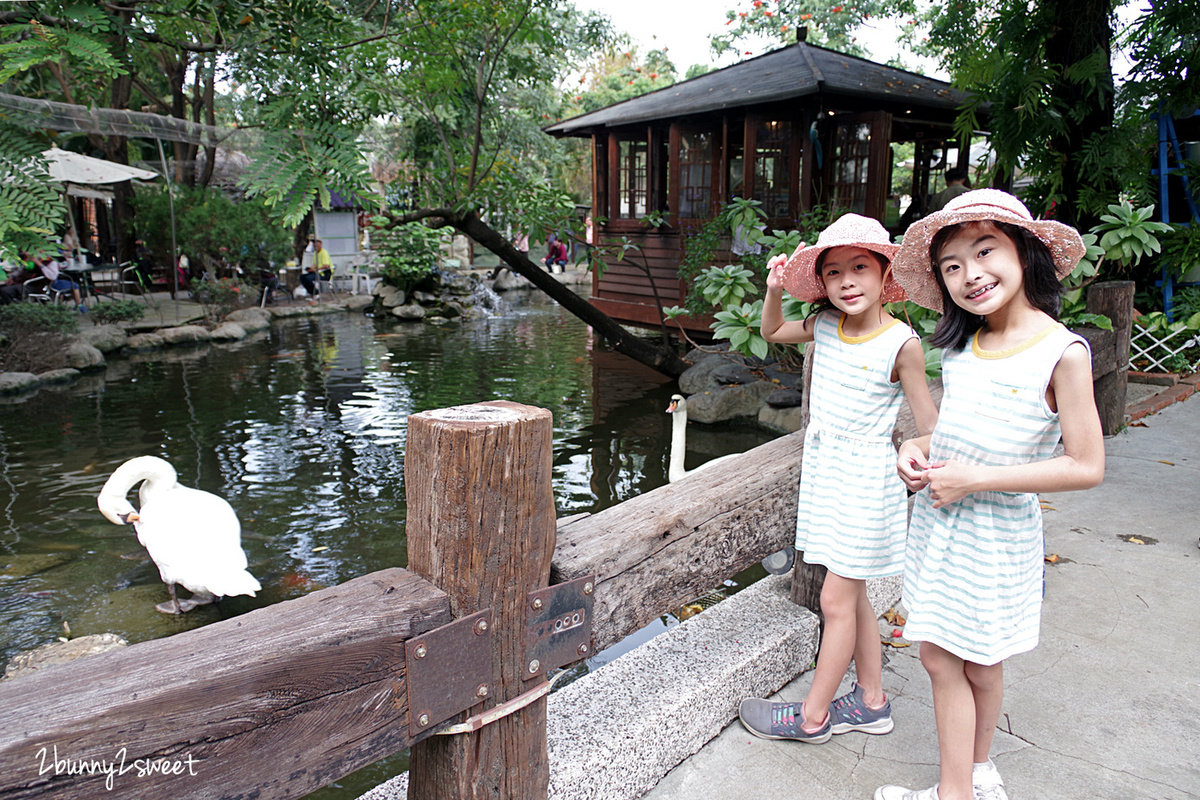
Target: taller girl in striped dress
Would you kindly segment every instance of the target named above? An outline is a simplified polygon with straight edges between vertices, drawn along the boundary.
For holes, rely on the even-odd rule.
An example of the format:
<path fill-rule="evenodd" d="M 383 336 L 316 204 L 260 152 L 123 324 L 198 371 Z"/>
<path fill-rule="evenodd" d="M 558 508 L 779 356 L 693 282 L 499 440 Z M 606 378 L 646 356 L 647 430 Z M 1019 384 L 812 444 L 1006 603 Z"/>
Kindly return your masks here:
<path fill-rule="evenodd" d="M 797 520 L 797 548 L 808 562 L 829 568 L 820 599 L 826 623 L 812 685 L 803 703 L 774 703 L 759 699 L 744 700 L 739 711 L 744 726 L 757 736 L 820 743 L 852 730 L 881 735 L 893 729 L 889 703 L 882 688 L 881 655 L 877 620 L 866 593 L 865 579 L 899 574 L 902 570 L 907 513 L 906 492 L 894 469 L 896 451 L 890 438 L 905 391 L 921 433 L 931 430 L 937 414 L 927 387 L 923 351 L 913 329 L 886 313 L 882 303 L 903 300 L 903 292 L 890 276 L 890 258 L 897 249 L 879 221 L 847 213 L 822 232 L 815 246 L 799 248 L 785 264 L 782 256 L 772 261 L 762 319 L 762 334 L 769 342 L 815 342 L 810 399 L 811 420 L 806 431 Z M 823 303 L 825 307 L 803 321 L 784 322 L 781 301 L 783 287 L 798 300 Z M 833 700 L 853 657 L 858 681 L 850 693 Z"/>
<path fill-rule="evenodd" d="M 1033 220 L 1023 203 L 1007 193 L 986 189 L 961 194 L 944 208 L 910 227 L 895 261 L 897 276 L 914 302 L 945 313 L 930 341 L 944 348 L 941 413 L 933 435 L 903 443 L 897 468 L 905 483 L 918 494 L 910 526 L 903 598 L 909 614 L 905 636 L 921 642 L 921 660 L 931 679 L 941 763 L 939 785 L 918 792 L 888 785 L 876 791 L 875 800 L 1003 800 L 1006 796 L 989 752 L 1003 697 L 1003 659 L 1034 648 L 1039 636 L 1044 535 L 1037 493 L 1091 488 L 1103 480 L 1104 445 L 1092 390 L 1091 358 L 1087 343 L 1057 322 L 1061 278 L 1072 272 L 1085 248 L 1076 230 L 1055 221 Z M 1061 435 L 1065 453 L 1053 456 Z"/>

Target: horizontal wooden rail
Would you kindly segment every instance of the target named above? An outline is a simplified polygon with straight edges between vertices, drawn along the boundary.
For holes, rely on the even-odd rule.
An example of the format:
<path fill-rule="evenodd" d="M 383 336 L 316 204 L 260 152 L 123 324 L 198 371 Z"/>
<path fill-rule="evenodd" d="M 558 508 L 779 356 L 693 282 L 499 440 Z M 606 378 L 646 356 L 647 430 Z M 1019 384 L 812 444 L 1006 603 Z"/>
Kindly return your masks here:
<path fill-rule="evenodd" d="M 402 569 L 392 568 L 189 632 L 120 649 L 0 683 L 4 723 L 0 731 L 0 798 L 174 798 L 297 798 L 413 743 L 408 731 L 404 641 L 450 622 L 449 598 L 432 584 Z"/>
<path fill-rule="evenodd" d="M 794 541 L 803 432 L 782 437 L 681 480 L 560 527 L 552 569 L 551 584 L 593 574 L 598 576 L 593 632 L 595 650 L 606 648 L 648 624 L 667 611 L 712 590 L 724 580 Z"/>

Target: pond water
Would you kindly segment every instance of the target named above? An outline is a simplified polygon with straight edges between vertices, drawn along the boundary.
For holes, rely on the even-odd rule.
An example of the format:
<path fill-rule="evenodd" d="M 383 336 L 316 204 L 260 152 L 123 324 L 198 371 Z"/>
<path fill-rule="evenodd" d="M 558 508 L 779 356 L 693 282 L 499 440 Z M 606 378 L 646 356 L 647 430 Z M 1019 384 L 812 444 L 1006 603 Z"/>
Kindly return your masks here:
<path fill-rule="evenodd" d="M 400 324 L 347 314 L 284 322 L 241 343 L 198 347 L 111 361 L 108 369 L 63 389 L 0 405 L 0 662 L 61 636 L 114 632 L 133 642 L 165 636 L 405 562 L 403 467 L 407 416 L 420 411 L 493 399 L 506 399 L 550 409 L 554 422 L 554 489 L 559 516 L 602 509 L 665 484 L 671 418 L 664 412 L 675 383 L 608 350 L 581 322 L 538 294 L 500 316 L 448 326 Z M 226 497 L 240 517 L 250 570 L 264 586 L 258 597 L 230 597 L 177 619 L 154 610 L 167 591 L 130 527 L 110 525 L 97 511 L 95 497 L 114 468 L 139 454 L 163 457 L 177 469 L 181 483 Z M 687 467 L 759 445 L 773 436 L 752 426 L 689 426 Z M 352 798 L 407 766 L 404 752 L 311 795 L 319 800 Z M 660 626 L 592 659 L 592 668 L 674 622 L 665 616 Z M 757 577 L 752 572 L 735 579 L 733 589 Z"/>

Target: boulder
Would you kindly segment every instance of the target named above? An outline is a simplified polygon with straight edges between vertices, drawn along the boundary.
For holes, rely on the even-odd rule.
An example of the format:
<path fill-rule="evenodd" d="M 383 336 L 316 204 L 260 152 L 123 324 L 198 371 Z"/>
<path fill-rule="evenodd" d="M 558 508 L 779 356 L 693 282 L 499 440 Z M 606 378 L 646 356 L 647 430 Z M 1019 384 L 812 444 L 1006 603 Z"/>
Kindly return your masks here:
<path fill-rule="evenodd" d="M 123 354 L 146 352 L 158 349 L 164 346 L 165 343 L 163 337 L 157 333 L 142 333 L 128 337 L 124 346 L 121 351 Z"/>
<path fill-rule="evenodd" d="M 788 433 L 798 431 L 802 426 L 802 410 L 800 406 L 782 408 L 766 404 L 760 410 L 758 416 L 759 423 L 765 427 Z"/>
<path fill-rule="evenodd" d="M 389 309 L 404 305 L 407 298 L 405 292 L 393 286 L 387 285 L 380 283 L 375 288 L 374 293 L 379 299 L 380 304 L 385 308 Z"/>
<path fill-rule="evenodd" d="M 269 328 L 271 317 L 270 313 L 259 307 L 239 309 L 231 313 L 224 318 L 224 322 L 237 324 L 248 334 Z"/>
<path fill-rule="evenodd" d="M 22 372 L 5 372 L 0 374 L 0 396 L 18 394 L 36 389 L 40 384 L 38 376 L 32 373 Z"/>
<path fill-rule="evenodd" d="M 465 312 L 464 308 L 459 303 L 452 301 L 444 304 L 440 314 L 447 319 L 454 319 L 464 316 Z"/>
<path fill-rule="evenodd" d="M 690 396 L 717 389 L 722 385 L 714 376 L 714 372 L 732 363 L 736 364 L 740 363 L 735 356 L 731 356 L 726 352 L 713 353 L 698 350 L 694 350 L 684 357 L 694 365 L 686 370 L 678 379 L 679 388 L 684 395 Z"/>
<path fill-rule="evenodd" d="M 205 328 L 194 325 L 186 325 L 172 328 L 164 328 L 157 331 L 165 344 L 170 345 L 190 344 L 210 341 L 212 337 L 210 332 Z"/>
<path fill-rule="evenodd" d="M 347 311 L 356 312 L 362 312 L 372 307 L 375 299 L 368 295 L 352 295 L 344 300 L 344 304 Z"/>
<path fill-rule="evenodd" d="M 239 323 L 226 321 L 211 332 L 211 338 L 215 341 L 223 341 L 240 340 L 246 337 L 249 333 Z"/>
<path fill-rule="evenodd" d="M 787 408 L 800 407 L 803 400 L 803 395 L 801 391 L 797 389 L 784 387 L 777 388 L 766 397 L 765 401 L 767 405 L 777 408 Z"/>
<path fill-rule="evenodd" d="M 522 276 L 505 268 L 497 277 L 493 283 L 493 290 L 499 291 L 526 290 L 532 288 L 532 283 Z"/>
<path fill-rule="evenodd" d="M 127 646 L 127 641 L 115 634 L 108 633 L 84 636 L 64 642 L 59 641 L 43 645 L 33 650 L 18 654 L 6 665 L 4 679 L 6 680 L 32 673 L 44 668 L 71 662 L 80 658 Z"/>
<path fill-rule="evenodd" d="M 67 366 L 78 370 L 97 369 L 105 366 L 105 359 L 103 353 L 96 347 L 84 341 L 76 341 L 67 346 L 65 350 L 65 359 Z"/>
<path fill-rule="evenodd" d="M 82 329 L 79 334 L 80 340 L 94 347 L 102 353 L 118 352 L 126 343 L 127 335 L 124 329 L 116 325 L 107 324 Z"/>
<path fill-rule="evenodd" d="M 714 423 L 746 418 L 757 419 L 766 397 L 777 389 L 774 383 L 763 381 L 750 384 L 727 386 L 694 395 L 688 396 L 688 415 L 690 419 L 703 423 Z"/>
<path fill-rule="evenodd" d="M 390 313 L 399 320 L 416 321 L 422 320 L 425 316 L 425 309 L 417 305 L 403 305 L 392 309 Z"/>
<path fill-rule="evenodd" d="M 432 293 L 425 291 L 414 291 L 412 294 L 413 301 L 422 305 L 429 305 L 437 303 L 438 300 L 438 296 Z"/>
<path fill-rule="evenodd" d="M 762 375 L 751 371 L 750 367 L 737 361 L 732 361 L 723 364 L 714 369 L 710 374 L 712 379 L 721 385 L 753 383 L 762 379 Z"/>
<path fill-rule="evenodd" d="M 37 377 L 39 384 L 44 386 L 68 384 L 73 382 L 79 378 L 81 374 L 79 370 L 71 368 L 62 368 L 39 373 Z"/>

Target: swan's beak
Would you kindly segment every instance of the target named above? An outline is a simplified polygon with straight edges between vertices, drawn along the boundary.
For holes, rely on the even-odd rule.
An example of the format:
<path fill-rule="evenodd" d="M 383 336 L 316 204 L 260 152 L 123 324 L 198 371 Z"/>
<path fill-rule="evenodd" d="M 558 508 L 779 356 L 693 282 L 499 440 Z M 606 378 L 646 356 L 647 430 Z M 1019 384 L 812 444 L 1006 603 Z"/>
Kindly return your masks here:
<path fill-rule="evenodd" d="M 123 515 L 118 515 L 122 522 L 126 524 L 132 524 L 140 519 L 139 515 L 135 512 L 131 512 Z"/>
<path fill-rule="evenodd" d="M 665 413 L 672 414 L 676 411 L 677 407 L 677 401 L 673 400 L 672 399 Z"/>

